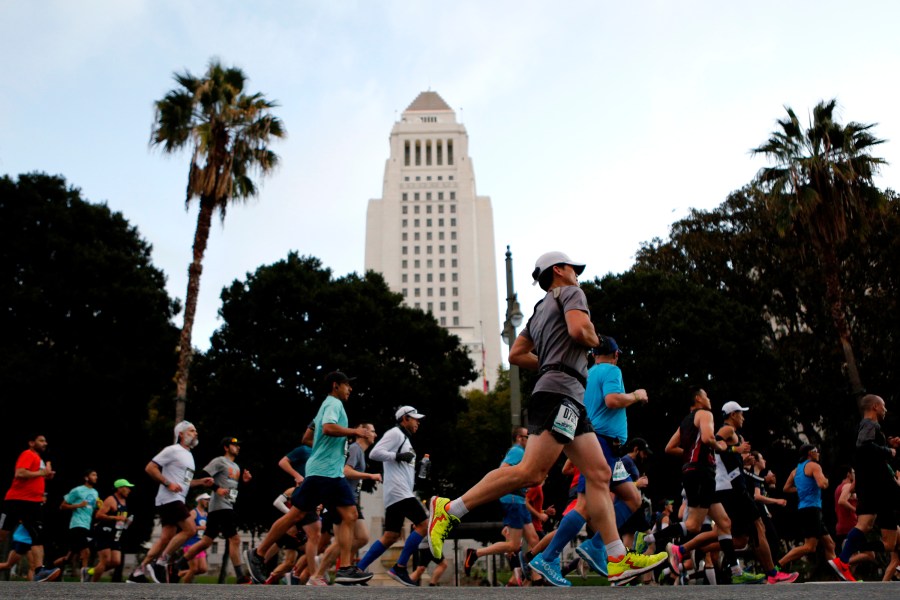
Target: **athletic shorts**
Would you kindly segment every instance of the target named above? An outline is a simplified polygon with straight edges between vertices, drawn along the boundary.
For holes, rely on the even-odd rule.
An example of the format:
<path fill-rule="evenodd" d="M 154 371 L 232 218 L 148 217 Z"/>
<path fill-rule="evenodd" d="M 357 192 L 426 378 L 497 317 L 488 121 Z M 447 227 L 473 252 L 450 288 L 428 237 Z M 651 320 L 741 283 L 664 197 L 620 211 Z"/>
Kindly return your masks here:
<path fill-rule="evenodd" d="M 99 527 L 94 530 L 93 540 L 95 549 L 98 551 L 108 549 L 116 551 L 121 551 L 121 533 L 125 530 L 119 530 L 106 527 Z"/>
<path fill-rule="evenodd" d="M 41 545 L 43 528 L 42 517 L 42 503 L 20 500 L 5 500 L 3 504 L 3 510 L 0 514 L 0 529 L 5 531 L 12 532 L 17 528 L 20 522 L 32 538 L 33 545 Z"/>
<path fill-rule="evenodd" d="M 445 561 L 447 559 L 443 558 L 439 560 L 435 559 L 431 552 L 429 548 L 423 548 L 425 549 L 420 548 L 416 556 L 416 567 L 426 567 L 432 562 L 439 564 Z"/>
<path fill-rule="evenodd" d="M 895 529 L 898 523 L 896 511 L 900 505 L 900 488 L 894 483 L 860 480 L 857 475 L 856 490 L 858 502 L 856 509 L 857 515 L 865 515 L 872 514 L 877 515 L 878 526 L 882 529 Z"/>
<path fill-rule="evenodd" d="M 528 429 L 530 434 L 538 435 L 544 431 L 550 431 L 555 439 L 562 444 L 567 444 L 575 437 L 589 433 L 593 433 L 593 429 L 587 417 L 584 405 L 565 395 L 551 392 L 536 392 L 531 397 L 528 413 Z"/>
<path fill-rule="evenodd" d="M 384 531 L 400 533 L 405 519 L 409 519 L 415 526 L 428 519 L 428 515 L 423 505 L 416 498 L 412 497 L 398 501 L 385 508 L 385 517 L 383 527 Z"/>
<path fill-rule="evenodd" d="M 190 518 L 190 513 L 183 501 L 174 501 L 157 507 L 160 520 L 162 526 L 173 526 L 177 525 L 183 521 Z"/>
<path fill-rule="evenodd" d="M 199 559 L 206 558 L 207 555 L 205 550 L 198 552 L 194 557 L 194 559 Z M 191 548 L 193 544 L 186 544 L 182 549 L 186 552 Z"/>
<path fill-rule="evenodd" d="M 687 501 L 688 507 L 702 509 L 708 509 L 714 501 L 715 493 L 715 474 L 713 470 L 693 469 L 682 471 L 682 481 Z"/>
<path fill-rule="evenodd" d="M 715 492 L 714 501 L 722 504 L 731 521 L 732 536 L 739 536 L 755 534 L 755 520 L 760 518 L 755 502 L 743 491 L 733 490 L 723 490 Z"/>
<path fill-rule="evenodd" d="M 208 512 L 206 528 L 203 536 L 215 539 L 221 534 L 225 538 L 231 538 L 237 534 L 237 528 L 235 520 L 235 514 L 233 509 L 222 509 Z"/>
<path fill-rule="evenodd" d="M 606 436 L 595 434 L 603 452 L 604 458 L 613 473 L 610 482 L 610 489 L 613 489 L 622 483 L 634 481 L 625 469 L 617 455 L 617 450 Z M 577 493 L 586 493 L 586 480 L 583 474 L 580 474 L 576 489 Z"/>
<path fill-rule="evenodd" d="M 84 549 L 89 548 L 91 543 L 90 531 L 86 528 L 80 527 L 73 527 L 69 529 L 68 534 L 69 549 L 73 552 L 79 552 Z"/>
<path fill-rule="evenodd" d="M 523 529 L 526 524 L 531 522 L 531 515 L 524 503 L 521 504 L 509 502 L 501 502 L 504 511 L 503 524 L 512 529 Z"/>
<path fill-rule="evenodd" d="M 294 491 L 291 498 L 292 506 L 305 513 L 314 512 L 321 503 L 327 507 L 338 507 L 355 506 L 352 489 L 344 477 L 333 478 L 318 476 L 308 476 Z"/>
<path fill-rule="evenodd" d="M 829 534 L 824 524 L 822 512 L 821 508 L 811 507 L 798 509 L 797 518 L 798 530 L 801 537 L 805 539 L 812 538 L 819 538 Z"/>

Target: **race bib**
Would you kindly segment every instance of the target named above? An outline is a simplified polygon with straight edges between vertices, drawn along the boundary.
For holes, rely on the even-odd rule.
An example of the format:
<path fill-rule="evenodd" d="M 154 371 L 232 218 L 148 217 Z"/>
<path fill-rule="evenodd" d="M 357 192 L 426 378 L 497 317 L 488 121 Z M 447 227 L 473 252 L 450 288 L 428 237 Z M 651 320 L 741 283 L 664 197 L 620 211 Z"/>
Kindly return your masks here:
<path fill-rule="evenodd" d="M 575 438 L 575 433 L 578 420 L 578 413 L 576 409 L 567 403 L 560 404 L 559 410 L 554 420 L 551 430 L 571 441 Z"/>
<path fill-rule="evenodd" d="M 617 460 L 614 466 L 612 476 L 612 482 L 618 482 L 623 481 L 629 478 L 629 474 L 621 460 Z"/>
<path fill-rule="evenodd" d="M 236 489 L 229 489 L 226 498 L 229 502 L 233 503 L 235 502 L 238 495 L 238 490 Z"/>
<path fill-rule="evenodd" d="M 185 485 L 185 489 L 189 489 L 193 479 L 194 471 L 191 469 L 186 469 L 184 475 L 183 482 Z"/>

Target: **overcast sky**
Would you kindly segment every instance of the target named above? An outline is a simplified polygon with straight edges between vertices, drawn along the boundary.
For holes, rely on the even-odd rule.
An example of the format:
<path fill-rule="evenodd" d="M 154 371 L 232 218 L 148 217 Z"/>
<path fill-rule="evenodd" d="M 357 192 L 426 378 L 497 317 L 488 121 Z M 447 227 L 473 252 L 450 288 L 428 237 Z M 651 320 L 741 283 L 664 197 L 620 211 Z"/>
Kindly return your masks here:
<path fill-rule="evenodd" d="M 548 250 L 561 250 L 588 264 L 583 280 L 629 269 L 640 243 L 668 235 L 669 225 L 693 208 L 711 209 L 750 180 L 765 163 L 747 152 L 767 138 L 787 103 L 804 118 L 818 100 L 837 97 L 842 121 L 878 122 L 875 134 L 889 140 L 877 152 L 890 162 L 877 183 L 896 189 L 900 122 L 898 95 L 900 2 L 734 2 L 468 1 L 382 1 L 0 0 L 0 48 L 5 73 L 0 89 L 0 175 L 39 171 L 62 175 L 88 199 L 121 211 L 153 246 L 153 263 L 167 274 L 169 294 L 184 300 L 197 209 L 184 207 L 188 155 L 165 156 L 148 146 L 154 102 L 174 87 L 173 71 L 202 74 L 212 56 L 242 68 L 250 78 L 248 88 L 277 101 L 289 138 L 272 146 L 283 160 L 277 172 L 262 183 L 259 198 L 229 210 L 224 226 L 214 224 L 204 265 L 193 343 L 204 350 L 217 326 L 220 289 L 258 267 L 282 259 L 291 250 L 318 257 L 338 276 L 363 270 L 366 202 L 381 195 L 390 128 L 418 93 L 429 88 L 440 93 L 467 127 L 478 192 L 493 201 L 500 312 L 505 312 L 504 251 L 512 246 L 515 284 L 526 315 L 541 293 L 529 284 L 535 257 Z"/>

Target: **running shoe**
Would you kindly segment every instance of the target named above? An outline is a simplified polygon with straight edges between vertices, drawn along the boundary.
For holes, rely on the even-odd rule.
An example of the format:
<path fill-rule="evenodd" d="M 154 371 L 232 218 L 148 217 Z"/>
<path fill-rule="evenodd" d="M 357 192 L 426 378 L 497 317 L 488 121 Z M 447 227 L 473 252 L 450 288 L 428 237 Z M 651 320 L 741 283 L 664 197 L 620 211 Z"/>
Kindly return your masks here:
<path fill-rule="evenodd" d="M 766 574 L 757 574 L 742 570 L 740 574 L 736 575 L 732 574 L 732 584 L 736 585 L 747 584 L 762 584 L 766 579 Z"/>
<path fill-rule="evenodd" d="M 305 584 L 307 586 L 327 586 L 329 585 L 327 581 L 324 577 L 310 577 Z"/>
<path fill-rule="evenodd" d="M 388 576 L 407 587 L 416 587 L 416 583 L 410 578 L 406 567 L 395 564 L 392 568 L 388 570 Z"/>
<path fill-rule="evenodd" d="M 518 553 L 518 557 L 523 576 L 527 579 L 531 579 L 531 574 L 530 569 L 526 555 L 524 550 L 520 549 Z"/>
<path fill-rule="evenodd" d="M 246 563 L 248 567 L 249 574 L 254 583 L 261 584 L 265 582 L 268 574 L 266 570 L 264 558 L 256 553 L 256 547 L 249 547 L 246 553 Z"/>
<path fill-rule="evenodd" d="M 469 548 L 466 552 L 464 563 L 464 572 L 467 577 L 471 577 L 471 571 L 474 565 L 477 560 L 477 552 L 475 549 Z"/>
<path fill-rule="evenodd" d="M 855 582 L 856 580 L 852 573 L 851 573 L 849 565 L 843 562 L 837 555 L 834 559 L 829 559 L 828 563 L 836 572 L 842 580 L 850 582 Z"/>
<path fill-rule="evenodd" d="M 134 572 L 127 578 L 126 583 L 130 584 L 149 583 L 149 582 L 146 576 L 143 572 Z"/>
<path fill-rule="evenodd" d="M 605 546 L 596 547 L 591 537 L 580 544 L 576 549 L 576 554 L 592 569 L 596 572 L 605 577 L 608 575 L 607 569 L 608 559 L 607 552 Z"/>
<path fill-rule="evenodd" d="M 242 576 L 237 578 L 235 583 L 238 584 L 244 585 L 253 583 L 252 578 L 248 575 L 244 575 Z"/>
<path fill-rule="evenodd" d="M 680 575 L 683 565 L 683 555 L 679 545 L 671 543 L 667 543 L 666 549 L 668 557 L 668 561 L 672 572 L 676 575 Z"/>
<path fill-rule="evenodd" d="M 532 570 L 541 575 L 547 583 L 557 587 L 569 587 L 573 584 L 562 576 L 560 567 L 559 558 L 551 562 L 546 561 L 540 553 L 532 559 L 529 564 Z"/>
<path fill-rule="evenodd" d="M 632 551 L 627 553 L 618 561 L 609 561 L 607 570 L 610 583 L 627 579 L 645 572 L 651 570 L 666 560 L 668 556 L 666 552 L 649 555 L 638 554 Z"/>
<path fill-rule="evenodd" d="M 81 579 L 81 583 L 86 583 L 90 582 L 91 578 L 91 574 L 89 572 L 89 568 L 87 567 L 82 567 L 80 571 Z"/>
<path fill-rule="evenodd" d="M 646 541 L 644 532 L 637 532 L 635 536 L 634 543 L 634 551 L 639 554 L 645 554 L 649 548 L 649 543 Z"/>
<path fill-rule="evenodd" d="M 450 499 L 434 496 L 430 499 L 429 506 L 429 518 L 428 535 L 429 547 L 434 558 L 440 561 L 442 557 L 442 552 L 443 544 L 453 527 L 460 522 L 459 518 L 452 515 L 447 512 L 447 508 L 450 502 Z"/>
<path fill-rule="evenodd" d="M 338 584 L 361 584 L 370 580 L 373 576 L 373 574 L 360 569 L 354 565 L 348 567 L 344 567 L 337 570 L 334 582 Z"/>
<path fill-rule="evenodd" d="M 168 583 L 168 570 L 166 565 L 164 565 L 154 562 L 145 567 L 144 571 L 149 581 L 159 584 Z"/>
<path fill-rule="evenodd" d="M 61 569 L 57 567 L 49 567 L 51 568 L 42 567 L 35 572 L 34 577 L 34 582 L 49 582 L 54 581 L 60 577 Z"/>
<path fill-rule="evenodd" d="M 800 573 L 796 572 L 786 573 L 780 570 L 776 570 L 776 574 L 771 576 L 767 576 L 767 583 L 771 584 L 794 583 L 798 578 Z"/>

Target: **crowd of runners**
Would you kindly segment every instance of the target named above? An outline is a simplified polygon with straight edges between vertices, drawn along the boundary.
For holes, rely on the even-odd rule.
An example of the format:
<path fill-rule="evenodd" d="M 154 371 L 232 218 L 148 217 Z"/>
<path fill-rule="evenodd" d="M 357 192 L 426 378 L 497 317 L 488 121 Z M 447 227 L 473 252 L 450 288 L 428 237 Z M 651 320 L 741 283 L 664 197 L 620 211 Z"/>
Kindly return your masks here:
<path fill-rule="evenodd" d="M 859 400 L 861 415 L 853 467 L 841 468 L 841 481 L 832 486 L 822 469 L 819 449 L 809 443 L 798 448 L 797 465 L 780 488 L 798 497 L 796 523 L 803 543 L 784 552 L 769 509 L 787 505 L 761 452 L 740 434 L 748 408 L 730 400 L 716 409 L 704 388 L 694 388 L 684 402 L 691 408 L 666 444 L 664 452 L 681 458 L 682 498 L 660 502 L 652 511 L 644 494 L 649 482 L 642 469 L 652 450 L 645 439 L 629 437 L 626 408 L 651 401 L 644 388 L 627 392 L 618 362 L 621 352 L 614 338 L 597 334 L 577 278 L 585 267 L 557 251 L 539 257 L 532 277 L 547 293 L 510 349 L 509 363 L 540 373 L 529 406 L 527 426 L 513 430 L 512 446 L 498 467 L 458 498 L 432 497 L 424 503 L 414 492 L 417 462 L 424 478 L 428 461 L 418 460 L 412 441 L 424 416 L 411 405 L 395 410 L 395 425 L 379 439 L 371 422 L 349 427 L 345 406 L 352 393 L 351 377 L 332 371 L 324 379 L 326 397 L 298 446 L 277 462 L 294 484 L 272 500 L 281 514 L 258 544 L 242 553 L 234 510 L 241 485 L 253 477 L 237 463 L 242 442 L 232 436 L 221 440 L 222 454 L 197 471 L 192 452 L 200 434 L 187 420 L 175 425 L 173 442 L 150 460 L 144 471 L 159 486 L 155 501 L 162 532 L 126 581 L 136 583 L 188 583 L 207 570 L 205 552 L 219 536 L 226 540 L 237 583 L 276 584 L 286 581 L 308 585 L 365 585 L 374 575 L 368 568 L 402 537 L 407 520 L 412 526 L 388 575 L 404 586 L 438 585 L 447 566 L 442 547 L 453 528 L 473 508 L 499 500 L 504 512 L 503 541 L 465 552 L 462 567 L 468 576 L 485 555 L 503 555 L 510 562 L 510 585 L 572 586 L 568 573 L 588 567 L 615 585 L 658 584 L 781 584 L 798 582 L 797 559 L 821 551 L 837 579 L 855 582 L 854 569 L 861 563 L 883 560 L 885 582 L 900 576 L 898 541 L 900 478 L 892 467 L 900 441 L 881 432 L 886 409 L 883 398 L 869 394 Z M 0 570 L 11 569 L 27 557 L 29 580 L 55 581 L 69 563 L 83 582 L 96 582 L 122 563 L 121 537 L 133 519 L 126 504 L 133 483 L 119 478 L 110 497 L 99 499 L 96 470 L 84 473 L 84 483 L 65 495 L 59 509 L 71 512 L 67 554 L 45 561 L 42 519 L 46 480 L 54 476 L 52 465 L 41 457 L 48 444 L 44 435 L 34 435 L 18 459 L 0 516 L 0 542 L 11 536 L 11 549 Z M 383 483 L 385 511 L 381 536 L 371 542 L 360 505 L 360 490 L 366 479 Z M 543 482 L 564 451 L 567 459 L 563 472 L 571 477 L 570 503 L 562 512 L 544 505 Z M 822 495 L 833 488 L 837 521 L 834 538 L 824 523 Z M 383 475 L 367 472 L 366 457 L 382 464 Z M 574 544 L 576 557 L 564 566 L 561 561 L 564 550 Z M 191 488 L 201 488 L 192 510 L 186 502 Z M 423 576 L 431 563 L 435 566 L 429 578 Z"/>

